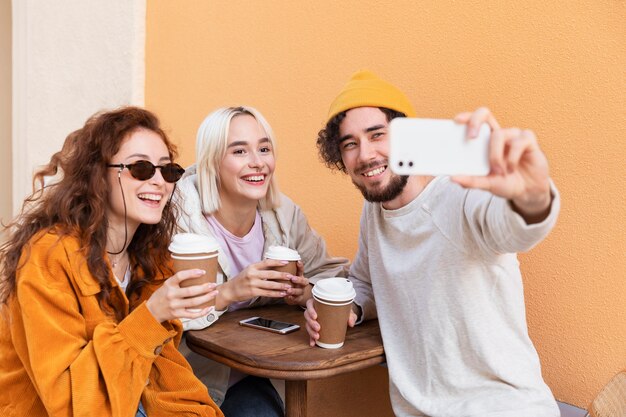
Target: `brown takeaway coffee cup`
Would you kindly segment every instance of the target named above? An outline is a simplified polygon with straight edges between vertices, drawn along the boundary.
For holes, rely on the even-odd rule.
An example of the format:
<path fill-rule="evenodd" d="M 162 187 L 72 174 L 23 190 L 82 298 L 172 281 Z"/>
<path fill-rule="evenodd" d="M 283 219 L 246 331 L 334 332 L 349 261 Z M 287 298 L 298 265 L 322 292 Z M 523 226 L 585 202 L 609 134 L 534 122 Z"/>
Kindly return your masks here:
<path fill-rule="evenodd" d="M 281 272 L 286 272 L 292 275 L 297 275 L 297 261 L 302 260 L 298 252 L 290 248 L 282 246 L 270 246 L 264 255 L 264 258 L 268 259 L 288 261 L 288 263 L 282 266 L 272 267 L 273 270 Z"/>
<path fill-rule="evenodd" d="M 317 345 L 324 348 L 335 349 L 343 346 L 347 329 L 347 325 L 352 303 L 356 294 L 351 281 L 345 278 L 326 278 L 318 281 L 313 288 L 312 292 L 314 300 L 314 305 L 317 315 L 317 320 L 320 325 L 319 338 L 316 342 Z"/>
<path fill-rule="evenodd" d="M 207 271 L 203 276 L 187 279 L 180 282 L 180 287 L 187 287 L 209 283 L 215 283 L 217 276 L 219 244 L 212 238 L 207 236 L 189 233 L 182 233 L 174 236 L 169 248 L 172 258 L 175 272 L 192 269 L 201 269 Z M 196 311 L 214 305 L 215 300 L 212 300 L 200 306 Z"/>

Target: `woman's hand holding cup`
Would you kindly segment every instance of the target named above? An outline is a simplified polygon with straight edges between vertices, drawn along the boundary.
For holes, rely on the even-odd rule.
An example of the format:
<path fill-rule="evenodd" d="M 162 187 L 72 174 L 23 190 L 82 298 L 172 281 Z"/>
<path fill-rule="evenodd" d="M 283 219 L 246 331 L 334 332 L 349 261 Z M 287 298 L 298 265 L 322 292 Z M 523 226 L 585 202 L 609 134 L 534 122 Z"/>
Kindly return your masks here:
<path fill-rule="evenodd" d="M 291 281 L 294 276 L 286 272 L 275 271 L 274 268 L 284 266 L 288 262 L 270 259 L 265 259 L 263 261 L 249 265 L 236 276 L 223 284 L 220 288 L 220 295 L 217 300 L 216 304 L 216 308 L 220 310 L 235 302 L 246 301 L 258 296 L 276 298 L 286 297 L 293 286 Z"/>
<path fill-rule="evenodd" d="M 311 286 L 308 279 L 304 277 L 304 267 L 302 261 L 297 261 L 297 273 L 291 277 L 291 282 L 293 286 L 288 292 L 288 294 L 285 298 L 285 302 L 290 305 L 299 305 L 304 306 L 307 300 L 311 298 Z"/>
<path fill-rule="evenodd" d="M 193 319 L 204 315 L 208 313 L 211 307 L 199 308 L 201 306 L 215 299 L 218 293 L 215 283 L 207 283 L 185 287 L 181 287 L 181 282 L 203 276 L 206 272 L 203 270 L 194 269 L 180 271 L 165 281 L 166 282 L 152 294 L 146 303 L 148 309 L 158 322 L 163 322 L 169 320 L 184 318 Z"/>

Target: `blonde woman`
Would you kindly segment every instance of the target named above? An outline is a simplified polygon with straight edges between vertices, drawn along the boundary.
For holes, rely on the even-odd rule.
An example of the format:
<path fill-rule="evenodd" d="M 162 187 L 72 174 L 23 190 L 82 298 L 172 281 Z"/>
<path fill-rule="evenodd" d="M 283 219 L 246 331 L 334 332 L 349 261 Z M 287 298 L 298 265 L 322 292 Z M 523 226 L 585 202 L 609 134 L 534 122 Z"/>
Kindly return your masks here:
<path fill-rule="evenodd" d="M 310 227 L 304 214 L 294 202 L 279 192 L 274 175 L 276 164 L 276 142 L 271 128 L 261 113 L 251 107 L 231 107 L 219 109 L 207 116 L 198 130 L 196 149 L 196 165 L 189 168 L 178 186 L 180 202 L 183 209 L 177 225 L 184 231 L 213 236 L 220 244 L 218 292 L 215 311 L 203 318 L 184 322 L 185 329 L 196 329 L 211 325 L 223 312 L 275 302 L 304 305 L 310 296 L 311 283 L 320 278 L 346 275 L 348 264 L 346 259 L 329 256 L 323 239 Z M 195 372 L 207 385 L 212 396 L 221 407 L 227 417 L 261 416 L 283 416 L 283 404 L 269 380 L 241 374 L 224 366 L 199 356 L 182 347 Z M 287 246 L 301 254 L 297 275 L 273 271 L 271 267 L 281 265 L 281 261 L 263 259 L 264 252 L 271 245 Z"/>

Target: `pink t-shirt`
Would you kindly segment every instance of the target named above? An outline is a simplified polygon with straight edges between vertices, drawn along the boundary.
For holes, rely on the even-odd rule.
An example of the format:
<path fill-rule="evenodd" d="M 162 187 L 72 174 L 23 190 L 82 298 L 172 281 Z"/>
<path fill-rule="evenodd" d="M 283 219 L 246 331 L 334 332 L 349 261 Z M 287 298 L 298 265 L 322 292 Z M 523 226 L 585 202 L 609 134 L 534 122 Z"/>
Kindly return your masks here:
<path fill-rule="evenodd" d="M 214 216 L 208 215 L 206 217 L 209 226 L 214 236 L 220 244 L 220 248 L 227 258 L 232 272 L 231 276 L 235 276 L 251 264 L 260 262 L 263 258 L 263 253 L 265 241 L 262 228 L 262 220 L 258 210 L 255 216 L 255 220 L 251 229 L 245 236 L 241 237 L 235 236 L 221 225 Z M 248 301 L 244 301 L 233 304 L 229 306 L 229 311 L 234 311 L 248 305 Z"/>
<path fill-rule="evenodd" d="M 263 252 L 265 240 L 262 228 L 262 218 L 257 210 L 254 223 L 251 229 L 245 236 L 241 237 L 235 236 L 227 230 L 219 223 L 215 217 L 208 215 L 206 217 L 210 229 L 217 240 L 223 253 L 226 255 L 232 272 L 231 276 L 235 276 L 248 266 L 261 261 L 263 257 Z M 234 369 L 231 369 L 228 386 L 230 387 L 245 377 L 245 374 Z M 229 311 L 234 311 L 246 307 L 250 301 L 235 302 L 229 306 Z"/>

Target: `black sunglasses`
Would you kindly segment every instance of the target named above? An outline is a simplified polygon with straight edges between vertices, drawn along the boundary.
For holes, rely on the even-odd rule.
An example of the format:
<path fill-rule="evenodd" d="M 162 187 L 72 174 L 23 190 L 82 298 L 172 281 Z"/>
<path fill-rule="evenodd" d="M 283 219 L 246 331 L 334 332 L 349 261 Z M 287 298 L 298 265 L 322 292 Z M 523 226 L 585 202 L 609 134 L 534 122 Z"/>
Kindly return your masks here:
<path fill-rule="evenodd" d="M 161 171 L 161 175 L 166 182 L 173 183 L 177 182 L 181 178 L 185 171 L 180 165 L 171 162 L 161 165 L 156 165 L 156 166 L 149 161 L 145 160 L 141 160 L 130 164 L 108 164 L 107 167 L 112 168 L 119 168 L 121 172 L 125 167 L 130 171 L 131 175 L 136 179 L 144 181 L 152 178 L 155 174 L 158 167 Z"/>

